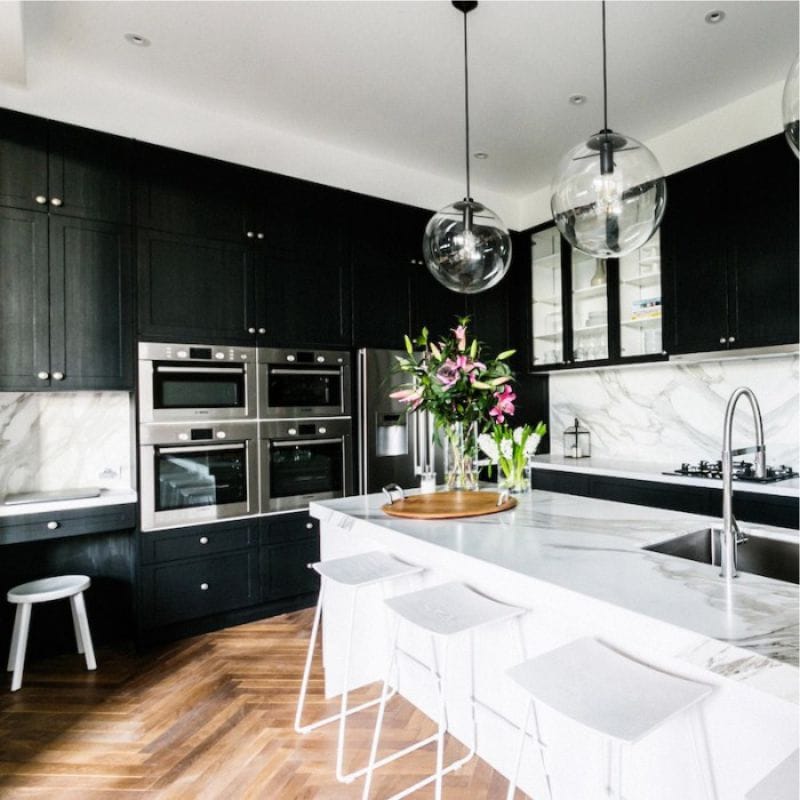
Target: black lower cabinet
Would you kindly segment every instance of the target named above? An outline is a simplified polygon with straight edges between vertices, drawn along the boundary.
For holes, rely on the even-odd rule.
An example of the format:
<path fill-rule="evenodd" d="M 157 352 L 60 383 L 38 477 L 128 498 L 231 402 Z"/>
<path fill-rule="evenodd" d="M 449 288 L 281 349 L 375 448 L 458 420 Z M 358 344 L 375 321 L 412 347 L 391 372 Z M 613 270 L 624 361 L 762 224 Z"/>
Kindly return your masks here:
<path fill-rule="evenodd" d="M 722 488 L 690 486 L 654 481 L 644 481 L 542 469 L 534 469 L 532 483 L 534 489 L 564 493 L 717 517 L 722 515 Z M 748 492 L 736 486 L 733 495 L 733 513 L 739 521 L 757 523 L 795 529 L 800 528 L 800 500 L 794 497 Z"/>
<path fill-rule="evenodd" d="M 135 505 L 96 508 L 0 518 L 0 593 L 4 596 L 14 586 L 33 580 L 67 574 L 84 574 L 91 578 L 91 586 L 84 594 L 92 637 L 96 645 L 114 641 L 132 640 L 134 633 Z M 28 659 L 59 653 L 75 653 L 75 642 L 69 602 L 65 600 L 34 605 L 32 613 L 28 646 Z M 4 602 L 0 611 L 0 652 L 7 653 L 12 631 L 16 606 Z"/>
<path fill-rule="evenodd" d="M 216 523 L 140 534 L 140 560 L 138 596 L 138 640 L 140 644 L 176 639 L 306 607 L 314 603 L 318 586 L 317 574 L 306 565 L 319 559 L 318 523 L 302 511 L 248 520 Z"/>

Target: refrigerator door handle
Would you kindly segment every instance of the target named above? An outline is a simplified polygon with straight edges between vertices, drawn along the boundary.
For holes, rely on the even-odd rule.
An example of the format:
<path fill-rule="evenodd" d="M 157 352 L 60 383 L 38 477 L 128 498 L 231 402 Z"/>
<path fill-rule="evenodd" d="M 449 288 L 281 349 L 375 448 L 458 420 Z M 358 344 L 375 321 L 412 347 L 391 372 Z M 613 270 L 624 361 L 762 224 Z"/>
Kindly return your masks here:
<path fill-rule="evenodd" d="M 368 448 L 368 427 L 367 408 L 368 404 L 367 369 L 367 354 L 365 349 L 359 349 L 358 354 L 359 413 L 359 494 L 363 495 L 367 494 Z"/>

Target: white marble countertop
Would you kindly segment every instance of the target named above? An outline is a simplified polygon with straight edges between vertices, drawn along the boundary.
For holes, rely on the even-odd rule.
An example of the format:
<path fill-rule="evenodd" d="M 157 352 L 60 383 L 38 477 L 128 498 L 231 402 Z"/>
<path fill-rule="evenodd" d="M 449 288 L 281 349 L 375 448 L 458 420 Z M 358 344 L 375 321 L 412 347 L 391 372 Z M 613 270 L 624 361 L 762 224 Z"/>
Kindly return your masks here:
<path fill-rule="evenodd" d="M 42 502 L 8 505 L 0 505 L 0 517 L 22 516 L 33 514 L 54 512 L 77 509 L 89 509 L 98 507 L 134 503 L 138 502 L 138 496 L 135 490 L 128 488 L 101 488 L 99 497 L 84 498 L 80 499 Z"/>
<path fill-rule="evenodd" d="M 550 492 L 534 491 L 522 497 L 517 508 L 506 512 L 467 519 L 424 521 L 390 518 L 380 510 L 386 498 L 377 494 L 310 504 L 310 515 L 346 529 L 363 526 L 388 531 L 517 573 L 700 635 L 687 660 L 693 659 L 718 673 L 752 681 L 761 688 L 796 702 L 798 691 L 798 603 L 800 592 L 797 585 L 743 573 L 730 583 L 718 578 L 718 568 L 641 549 L 647 546 L 720 522 L 709 517 Z M 749 523 L 746 530 L 770 537 L 797 542 L 798 532 Z"/>
<path fill-rule="evenodd" d="M 627 460 L 607 459 L 593 457 L 577 459 L 567 458 L 562 455 L 545 454 L 533 457 L 533 467 L 557 471 L 602 475 L 632 479 L 672 483 L 680 485 L 722 489 L 722 480 L 707 478 L 698 478 L 664 474 L 672 471 L 680 465 L 655 462 Z M 734 481 L 734 491 L 769 494 L 779 496 L 800 497 L 800 477 L 772 483 L 761 483 L 745 481 Z"/>

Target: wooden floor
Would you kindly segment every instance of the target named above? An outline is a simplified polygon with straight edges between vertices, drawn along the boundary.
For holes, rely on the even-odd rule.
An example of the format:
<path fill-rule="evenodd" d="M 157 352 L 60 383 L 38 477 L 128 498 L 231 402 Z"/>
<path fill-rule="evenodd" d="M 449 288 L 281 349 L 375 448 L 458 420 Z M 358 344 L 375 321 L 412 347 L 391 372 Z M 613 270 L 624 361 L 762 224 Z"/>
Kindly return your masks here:
<path fill-rule="evenodd" d="M 117 798 L 206 798 L 284 800 L 348 800 L 361 797 L 361 781 L 345 787 L 334 778 L 336 726 L 328 726 L 303 737 L 294 734 L 293 719 L 313 612 L 303 611 L 197 637 L 138 654 L 130 650 L 99 648 L 97 673 L 86 672 L 81 656 L 71 654 L 28 663 L 21 691 L 9 693 L 10 672 L 0 693 L 0 798 L 46 798 L 54 800 Z M 478 758 L 444 780 L 446 800 L 503 800 L 507 782 Z M 382 798 L 408 785 L 432 770 L 434 751 L 432 745 L 377 772 L 372 797 Z M 433 723 L 400 698 L 394 699 L 387 712 L 382 743 L 403 745 L 434 732 Z M 347 768 L 366 762 L 375 708 L 350 718 Z M 334 708 L 322 698 L 321 669 L 317 659 L 307 707 L 309 717 Z M 464 752 L 459 742 L 449 742 L 446 757 Z M 434 797 L 428 786 L 413 797 Z M 364 689 L 354 699 L 368 697 Z"/>

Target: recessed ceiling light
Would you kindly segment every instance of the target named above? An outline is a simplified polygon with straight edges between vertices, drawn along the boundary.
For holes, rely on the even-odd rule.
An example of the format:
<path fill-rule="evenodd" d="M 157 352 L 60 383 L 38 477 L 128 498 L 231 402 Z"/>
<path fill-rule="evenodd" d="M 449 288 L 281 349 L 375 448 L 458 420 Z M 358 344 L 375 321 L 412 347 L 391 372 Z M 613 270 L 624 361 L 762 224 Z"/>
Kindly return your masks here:
<path fill-rule="evenodd" d="M 489 157 L 488 153 L 481 151 L 479 151 L 474 153 L 474 157 L 477 159 L 485 160 Z"/>
<path fill-rule="evenodd" d="M 721 10 L 716 9 L 709 12 L 705 15 L 705 22 L 709 24 L 717 24 L 723 21 L 725 17 L 725 12 Z"/>
<path fill-rule="evenodd" d="M 141 47 L 148 47 L 151 43 L 149 39 L 141 35 L 133 33 L 127 33 L 124 37 L 126 41 L 133 45 Z"/>
<path fill-rule="evenodd" d="M 586 95 L 580 94 L 571 94 L 568 99 L 570 103 L 576 106 L 582 105 L 586 103 L 587 99 Z"/>

